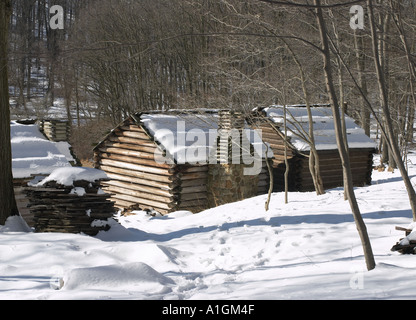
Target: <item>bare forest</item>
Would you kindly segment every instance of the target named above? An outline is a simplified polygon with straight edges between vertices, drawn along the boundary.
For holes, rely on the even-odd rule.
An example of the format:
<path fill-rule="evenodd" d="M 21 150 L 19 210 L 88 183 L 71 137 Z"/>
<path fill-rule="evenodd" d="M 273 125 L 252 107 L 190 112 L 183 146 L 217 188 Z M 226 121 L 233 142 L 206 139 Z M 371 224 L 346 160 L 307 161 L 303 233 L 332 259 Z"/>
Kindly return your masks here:
<path fill-rule="evenodd" d="M 88 133 L 93 144 L 104 131 L 118 123 L 132 112 L 143 110 L 165 110 L 175 108 L 230 108 L 248 111 L 255 107 L 276 104 L 293 104 L 328 103 L 329 99 L 325 83 L 324 62 L 321 58 L 321 41 L 314 5 L 287 5 L 285 1 L 254 1 L 226 0 L 190 1 L 62 0 L 56 1 L 42 0 L 34 1 L 12 0 L 13 11 L 9 29 L 9 85 L 12 104 L 12 118 L 44 117 L 58 99 L 65 108 L 66 117 L 72 120 L 75 139 Z M 370 117 L 377 119 L 380 136 L 386 121 L 391 121 L 395 141 L 404 155 L 413 133 L 415 97 L 415 2 L 390 0 L 386 1 L 369 1 L 374 15 L 369 15 L 369 4 L 363 1 L 322 1 L 321 6 L 326 25 L 334 88 L 342 107 L 370 133 Z M 50 29 L 50 7 L 57 4 L 64 8 L 64 29 Z M 362 6 L 364 12 L 363 29 L 350 27 L 354 18 L 350 11 L 354 3 Z M 389 111 L 388 120 L 384 111 L 375 59 L 379 62 Z M 381 146 L 384 161 L 394 169 L 397 165 L 387 142 L 382 138 Z M 88 157 L 88 149 L 80 150 L 82 157 Z M 375 29 L 372 35 L 372 21 Z"/>

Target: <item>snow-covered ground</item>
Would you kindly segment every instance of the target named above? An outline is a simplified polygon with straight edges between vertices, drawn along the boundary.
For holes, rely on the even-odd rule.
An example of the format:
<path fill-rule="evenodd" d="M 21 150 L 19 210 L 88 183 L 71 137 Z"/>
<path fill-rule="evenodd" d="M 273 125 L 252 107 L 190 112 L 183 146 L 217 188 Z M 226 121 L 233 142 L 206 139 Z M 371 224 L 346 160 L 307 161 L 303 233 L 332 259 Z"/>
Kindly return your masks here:
<path fill-rule="evenodd" d="M 413 221 L 407 195 L 399 173 L 373 172 L 373 186 L 356 189 L 357 198 L 368 229 L 377 265 L 376 269 L 370 272 L 366 271 L 362 248 L 348 204 L 344 201 L 342 189 L 335 189 L 320 197 L 313 193 L 290 193 L 290 204 L 284 205 L 284 194 L 273 193 L 270 212 L 265 212 L 264 205 L 266 195 L 208 210 L 195 215 L 185 212 L 176 212 L 167 217 L 151 217 L 140 211 L 137 215 L 119 218 L 120 224 L 114 222 L 110 231 L 101 233 L 95 237 L 67 234 L 49 234 L 26 232 L 18 218 L 12 218 L 0 231 L 0 299 L 244 299 L 416 299 L 416 258 L 412 255 L 402 255 L 389 250 L 405 233 L 396 230 L 395 226 L 406 227 Z M 412 154 L 409 168 L 412 181 L 416 184 L 416 155 Z"/>

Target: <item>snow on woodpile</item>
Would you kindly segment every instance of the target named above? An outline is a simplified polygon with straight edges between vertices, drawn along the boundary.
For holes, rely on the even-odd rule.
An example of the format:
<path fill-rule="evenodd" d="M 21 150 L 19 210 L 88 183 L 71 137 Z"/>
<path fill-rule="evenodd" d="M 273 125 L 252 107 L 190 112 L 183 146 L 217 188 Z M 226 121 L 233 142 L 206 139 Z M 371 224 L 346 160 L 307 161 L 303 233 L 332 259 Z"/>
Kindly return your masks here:
<path fill-rule="evenodd" d="M 106 220 L 111 219 L 115 212 L 113 204 L 109 199 L 110 195 L 103 192 L 100 186 L 100 180 L 107 180 L 107 175 L 103 172 L 99 170 L 90 168 L 75 168 L 60 168 L 55 170 L 46 178 L 39 182 L 37 178 L 28 184 L 29 187 L 24 190 L 30 202 L 29 206 L 34 217 L 35 229 L 38 232 L 47 232 L 84 233 L 90 235 L 95 235 L 102 230 L 108 230 L 109 226 Z"/>
<path fill-rule="evenodd" d="M 11 124 L 11 135 L 12 157 L 13 175 L 15 179 L 19 179 L 28 178 L 32 175 L 39 174 L 49 174 L 55 169 L 61 167 L 71 167 L 71 165 L 66 157 L 58 148 L 56 143 L 46 139 L 40 131 L 37 125 L 25 125 L 12 121 Z"/>
<path fill-rule="evenodd" d="M 312 107 L 311 109 L 313 120 L 315 144 L 317 150 L 333 150 L 337 148 L 334 124 L 331 107 Z M 309 124 L 307 108 L 298 106 L 290 106 L 286 107 L 288 134 L 291 143 L 298 151 L 309 151 L 310 147 L 304 137 L 309 131 Z M 353 119 L 345 115 L 346 128 L 349 148 L 356 148 L 369 149 L 377 147 L 375 141 L 369 138 L 361 127 L 355 123 Z M 264 109 L 267 116 L 283 130 L 284 118 L 284 106 L 273 106 Z"/>
<path fill-rule="evenodd" d="M 81 167 L 77 168 L 69 167 L 71 168 L 60 168 L 55 170 L 47 177 L 40 182 L 34 185 L 38 187 L 46 185 L 49 182 L 53 181 L 60 185 L 67 186 L 74 186 L 74 181 L 79 181 L 94 182 L 108 179 L 108 178 L 105 172 L 97 169 L 89 168 L 85 168 Z"/>

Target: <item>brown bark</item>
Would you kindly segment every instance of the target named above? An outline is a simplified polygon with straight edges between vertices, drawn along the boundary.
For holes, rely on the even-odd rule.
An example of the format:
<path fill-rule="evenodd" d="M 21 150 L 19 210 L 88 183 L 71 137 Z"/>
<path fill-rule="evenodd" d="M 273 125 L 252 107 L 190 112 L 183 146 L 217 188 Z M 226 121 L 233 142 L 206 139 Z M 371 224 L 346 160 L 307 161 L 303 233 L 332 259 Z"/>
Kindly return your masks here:
<path fill-rule="evenodd" d="M 0 225 L 4 225 L 8 217 L 19 214 L 15 199 L 13 185 L 11 148 L 10 137 L 10 113 L 9 104 L 8 81 L 8 70 L 7 50 L 8 28 L 11 12 L 11 0 L 0 0 Z"/>
<path fill-rule="evenodd" d="M 360 212 L 353 188 L 353 182 L 348 151 L 343 138 L 339 102 L 335 90 L 334 82 L 333 78 L 329 44 L 328 40 L 327 31 L 320 0 L 314 0 L 315 9 L 318 27 L 322 44 L 322 56 L 324 64 L 324 69 L 326 85 L 330 100 L 333 113 L 335 128 L 336 139 L 342 163 L 346 191 L 357 229 L 361 239 L 368 271 L 374 269 L 376 265 L 366 227 Z"/>
<path fill-rule="evenodd" d="M 412 208 L 413 220 L 416 221 L 416 194 L 401 156 L 401 154 L 395 135 L 389 106 L 386 82 L 384 73 L 382 69 L 377 41 L 376 29 L 374 17 L 373 3 L 372 0 L 367 0 L 367 2 L 370 25 L 372 39 L 373 53 L 373 57 L 376 70 L 380 94 L 380 100 L 385 119 L 386 137 L 390 148 L 389 150 L 392 154 L 403 179 L 407 190 L 411 207 Z"/>

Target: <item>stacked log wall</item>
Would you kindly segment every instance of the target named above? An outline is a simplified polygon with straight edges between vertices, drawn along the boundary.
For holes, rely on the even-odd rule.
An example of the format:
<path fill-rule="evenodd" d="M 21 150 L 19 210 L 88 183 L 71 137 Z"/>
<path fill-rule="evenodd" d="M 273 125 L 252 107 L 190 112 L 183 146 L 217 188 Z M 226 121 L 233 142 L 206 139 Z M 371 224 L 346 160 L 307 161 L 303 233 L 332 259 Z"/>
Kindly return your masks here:
<path fill-rule="evenodd" d="M 295 153 L 289 145 L 285 146 L 284 138 L 267 122 L 257 123 L 256 127 L 262 131 L 262 139 L 269 144 L 273 152 L 273 159 L 271 163 L 273 170 L 273 192 L 280 192 L 284 190 L 284 175 L 286 170 L 285 161 L 285 149 L 286 147 L 287 156 L 289 163 L 290 170 L 289 177 L 289 190 L 296 190 L 296 181 L 295 176 L 298 159 L 295 157 Z M 267 173 L 267 178 L 261 175 L 260 176 L 259 184 L 266 184 L 268 189 L 270 179 Z M 267 168 L 263 168 L 262 175 Z M 264 188 L 258 190 L 264 191 Z"/>
<path fill-rule="evenodd" d="M 64 141 L 69 141 L 71 133 L 71 130 L 69 121 L 59 120 L 42 120 L 40 127 L 41 130 L 46 136 L 49 140 L 57 142 Z"/>
<path fill-rule="evenodd" d="M 185 165 L 180 165 L 177 167 L 180 177 L 180 194 L 178 195 L 179 201 L 178 210 L 187 210 L 195 213 L 199 212 L 208 208 L 207 195 L 208 167 L 208 165 L 197 165 L 193 166 Z"/>
<path fill-rule="evenodd" d="M 142 127 L 131 121 L 115 129 L 112 134 L 107 137 L 105 141 L 101 143 L 95 151 L 95 167 L 100 169 L 106 172 L 110 180 L 103 183 L 104 190 L 113 194 L 112 199 L 115 203 L 116 207 L 122 209 L 153 209 L 165 214 L 174 211 L 178 205 L 178 201 L 180 182 L 180 178 L 179 173 L 174 165 L 163 163 L 157 163 L 154 159 L 155 152 L 159 152 L 157 145 Z"/>
<path fill-rule="evenodd" d="M 349 150 L 351 170 L 355 187 L 361 187 L 367 185 L 371 185 L 371 181 L 374 149 L 353 149 Z M 319 151 L 320 161 L 320 166 L 321 174 L 325 189 L 329 189 L 343 186 L 343 175 L 341 159 L 337 150 L 325 151 Z M 314 187 L 311 175 L 309 169 L 308 157 L 300 157 L 300 167 L 298 177 L 301 187 L 298 191 L 313 191 Z"/>
<path fill-rule="evenodd" d="M 260 195 L 267 194 L 269 190 L 270 180 L 270 176 L 268 168 L 265 159 L 262 163 L 262 168 L 261 172 L 258 177 L 258 186 L 257 195 Z M 270 160 L 269 160 L 271 165 L 272 165 L 272 161 Z"/>
<path fill-rule="evenodd" d="M 258 128 L 262 130 L 262 137 L 264 141 L 269 143 L 274 153 L 273 166 L 274 192 L 279 192 L 284 191 L 284 176 L 286 169 L 284 153 L 285 147 L 285 142 L 283 137 L 268 123 L 263 122 Z M 289 191 L 315 191 L 312 177 L 309 170 L 309 158 L 301 154 L 295 150 L 289 145 L 287 148 L 287 154 L 289 165 Z M 320 168 L 325 190 L 337 187 L 343 186 L 343 179 L 342 166 L 338 150 L 319 150 L 320 162 Z M 354 186 L 359 186 L 370 185 L 372 172 L 374 149 L 351 149 L 349 152 L 352 172 L 353 176 Z"/>

